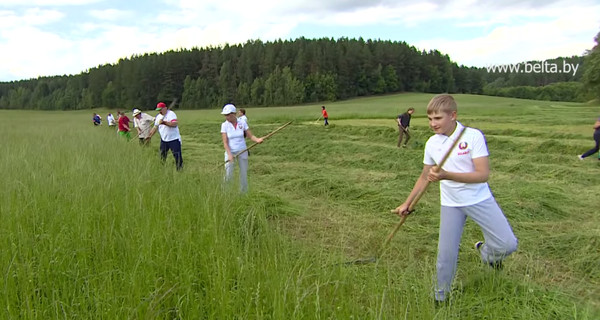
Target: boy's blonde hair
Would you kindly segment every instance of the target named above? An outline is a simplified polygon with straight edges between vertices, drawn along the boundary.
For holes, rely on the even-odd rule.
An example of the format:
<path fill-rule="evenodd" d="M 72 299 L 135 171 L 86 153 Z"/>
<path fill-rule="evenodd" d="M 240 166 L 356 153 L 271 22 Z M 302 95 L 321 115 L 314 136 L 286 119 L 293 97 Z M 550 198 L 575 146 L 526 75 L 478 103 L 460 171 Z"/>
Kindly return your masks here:
<path fill-rule="evenodd" d="M 433 97 L 430 101 L 427 107 L 427 114 L 437 113 L 439 112 L 452 113 L 453 111 L 457 111 L 457 105 L 454 99 L 451 95 L 447 94 L 440 94 Z"/>

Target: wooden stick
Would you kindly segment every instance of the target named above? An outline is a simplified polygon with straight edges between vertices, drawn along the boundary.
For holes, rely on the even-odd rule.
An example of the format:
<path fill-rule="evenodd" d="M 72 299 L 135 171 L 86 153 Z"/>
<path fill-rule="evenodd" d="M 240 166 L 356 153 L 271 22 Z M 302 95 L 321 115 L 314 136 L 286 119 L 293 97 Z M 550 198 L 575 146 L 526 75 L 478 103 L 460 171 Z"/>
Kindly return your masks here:
<path fill-rule="evenodd" d="M 400 221 L 393 230 L 387 237 L 382 246 L 381 252 L 382 251 L 387 247 L 387 246 L 391 240 L 393 238 L 400 228 L 404 223 L 406 221 L 407 215 L 403 215 Z M 377 255 L 380 256 L 380 254 Z"/>
<path fill-rule="evenodd" d="M 461 130 L 461 131 L 438 165 L 438 168 L 442 168 L 446 161 L 449 157 L 453 149 L 455 148 L 466 129 L 466 127 Z M 382 247 L 382 251 L 384 249 L 404 223 L 408 215 L 402 215 L 400 222 L 396 226 L 393 231 L 389 234 L 384 243 Z M 428 180 L 425 185 L 417 195 L 411 202 L 408 209 L 409 213 L 413 212 L 415 206 L 421 198 L 427 189 L 430 184 Z M 397 210 L 391 210 L 391 213 L 397 214 Z"/>
<path fill-rule="evenodd" d="M 262 138 L 263 140 L 263 142 L 279 131 L 283 129 L 293 122 L 294 121 L 289 121 L 289 122 L 285 124 L 268 134 Z M 258 145 L 260 143 L 255 143 L 250 146 L 234 155 L 234 159 L 238 157 L 240 155 Z M 230 161 L 228 160 L 223 163 L 226 164 Z M 220 164 L 219 167 L 221 166 Z"/>
<path fill-rule="evenodd" d="M 177 101 L 177 98 L 174 98 L 172 102 L 169 104 L 168 108 L 169 110 L 173 108 Z"/>

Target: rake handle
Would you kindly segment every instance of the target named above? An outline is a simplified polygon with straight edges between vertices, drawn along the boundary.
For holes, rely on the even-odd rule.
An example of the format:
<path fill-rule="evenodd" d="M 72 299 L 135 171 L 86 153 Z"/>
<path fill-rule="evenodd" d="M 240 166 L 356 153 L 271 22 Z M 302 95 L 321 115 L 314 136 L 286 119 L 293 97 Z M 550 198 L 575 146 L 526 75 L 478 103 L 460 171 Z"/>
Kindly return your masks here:
<path fill-rule="evenodd" d="M 384 242 L 382 248 L 384 248 L 388 245 L 392 238 L 393 238 L 400 228 L 404 223 L 406 221 L 407 215 L 403 215 L 405 216 L 402 216 L 400 221 L 388 236 Z"/>
<path fill-rule="evenodd" d="M 453 142 L 449 149 L 446 152 L 440 162 L 437 166 L 438 170 L 441 169 L 451 154 L 452 151 L 456 146 L 460 140 L 466 129 L 466 127 L 461 130 L 461 131 Z M 427 179 L 426 183 L 411 202 L 408 209 L 409 212 L 412 212 L 415 206 L 421 198 L 427 189 L 430 184 L 430 183 Z M 392 213 L 396 213 L 396 210 L 391 210 Z"/>
<path fill-rule="evenodd" d="M 438 168 L 441 168 L 449 157 L 452 151 L 458 143 L 466 129 L 466 127 L 461 130 L 461 131 L 451 146 L 447 151 L 438 165 Z M 424 194 L 431 182 L 426 181 L 426 183 L 411 202 L 408 209 L 408 212 L 411 213 L 415 210 L 413 209 Z M 404 223 L 408 215 L 402 215 L 400 222 L 396 226 L 393 231 L 389 234 L 384 243 L 382 249 L 383 250 L 391 240 L 400 228 Z M 391 212 L 392 213 L 397 214 L 397 212 L 394 208 Z"/>
<path fill-rule="evenodd" d="M 263 142 L 279 131 L 286 127 L 294 121 L 289 121 L 289 122 L 285 124 L 268 134 L 262 138 L 263 140 Z M 250 146 L 234 155 L 234 159 L 238 157 L 240 155 L 258 145 L 260 143 L 255 143 Z M 227 160 L 223 163 L 225 164 L 229 163 L 229 160 Z M 221 166 L 220 164 L 219 167 Z"/>
<path fill-rule="evenodd" d="M 168 109 L 169 109 L 173 108 L 177 101 L 177 98 L 174 98 L 172 102 L 169 104 Z"/>

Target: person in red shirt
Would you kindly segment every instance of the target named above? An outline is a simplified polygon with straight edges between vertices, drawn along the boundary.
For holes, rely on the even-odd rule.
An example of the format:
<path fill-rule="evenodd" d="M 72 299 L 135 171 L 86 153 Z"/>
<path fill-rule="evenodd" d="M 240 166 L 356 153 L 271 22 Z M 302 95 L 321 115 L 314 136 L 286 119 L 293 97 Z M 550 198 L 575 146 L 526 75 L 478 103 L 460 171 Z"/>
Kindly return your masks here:
<path fill-rule="evenodd" d="M 322 106 L 322 115 L 324 119 L 324 124 L 325 126 L 329 125 L 328 120 L 328 114 L 325 108 L 325 106 Z"/>
<path fill-rule="evenodd" d="M 129 124 L 130 120 L 123 112 L 119 111 L 118 112 L 118 134 L 123 137 L 124 137 L 128 140 L 130 140 L 131 139 L 130 130 Z"/>

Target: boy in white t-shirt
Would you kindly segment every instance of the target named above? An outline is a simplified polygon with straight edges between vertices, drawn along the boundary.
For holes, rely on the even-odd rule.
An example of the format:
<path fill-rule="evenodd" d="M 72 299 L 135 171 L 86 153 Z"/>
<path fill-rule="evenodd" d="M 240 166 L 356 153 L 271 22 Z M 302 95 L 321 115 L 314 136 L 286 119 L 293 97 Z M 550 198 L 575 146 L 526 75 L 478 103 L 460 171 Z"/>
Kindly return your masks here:
<path fill-rule="evenodd" d="M 502 260 L 517 249 L 517 240 L 507 220 L 495 200 L 487 182 L 489 175 L 489 155 L 484 135 L 479 130 L 465 127 L 456 120 L 457 106 L 452 96 L 445 93 L 434 97 L 428 104 L 427 111 L 430 127 L 436 133 L 426 142 L 424 154 L 424 167 L 411 192 L 404 203 L 395 209 L 396 213 L 402 216 L 410 214 L 409 209 L 410 204 L 429 182 L 440 181 L 441 205 L 437 263 L 437 283 L 435 291 L 435 303 L 444 302 L 450 293 L 452 281 L 455 275 L 460 241 L 467 216 L 477 223 L 482 230 L 485 242 L 478 241 L 475 246 L 479 251 L 483 261 L 496 269 L 502 269 Z M 441 169 L 437 166 L 457 138 L 460 138 Z M 465 132 L 459 136 L 464 127 Z"/>

